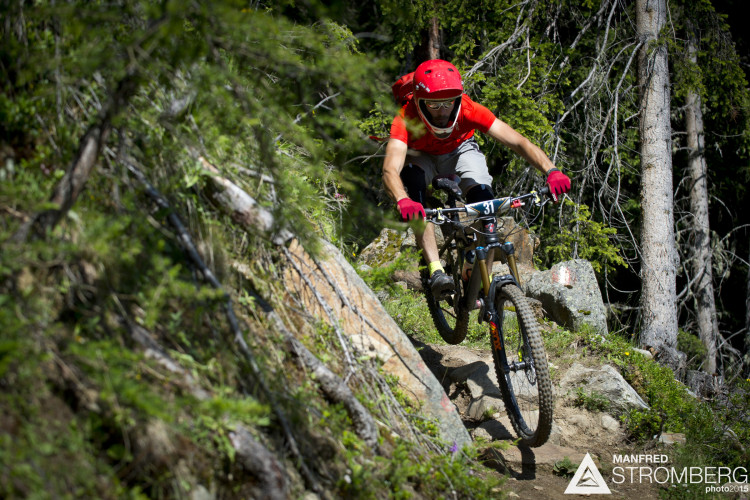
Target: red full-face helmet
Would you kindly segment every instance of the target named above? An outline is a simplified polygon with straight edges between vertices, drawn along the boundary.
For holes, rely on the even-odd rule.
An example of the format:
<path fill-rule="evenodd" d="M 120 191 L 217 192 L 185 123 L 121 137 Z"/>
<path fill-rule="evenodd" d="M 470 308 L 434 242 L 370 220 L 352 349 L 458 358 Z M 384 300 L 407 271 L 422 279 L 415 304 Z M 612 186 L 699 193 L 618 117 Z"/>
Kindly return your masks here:
<path fill-rule="evenodd" d="M 456 67 L 447 61 L 435 59 L 426 61 L 418 66 L 414 73 L 414 95 L 420 118 L 435 137 L 442 139 L 447 138 L 452 132 L 457 122 L 460 110 L 463 87 L 461 77 Z M 451 104 L 453 107 L 446 123 L 440 124 L 434 122 L 429 106 L 433 109 L 439 109 L 443 106 L 447 109 Z"/>

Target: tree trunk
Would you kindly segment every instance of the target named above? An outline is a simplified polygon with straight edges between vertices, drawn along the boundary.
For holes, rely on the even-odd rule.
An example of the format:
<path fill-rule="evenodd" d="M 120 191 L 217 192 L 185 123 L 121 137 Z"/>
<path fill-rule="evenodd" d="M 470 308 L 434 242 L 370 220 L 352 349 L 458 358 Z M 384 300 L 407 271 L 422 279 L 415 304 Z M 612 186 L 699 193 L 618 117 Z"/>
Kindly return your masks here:
<path fill-rule="evenodd" d="M 431 20 L 430 26 L 428 30 L 428 53 L 429 59 L 440 59 L 440 45 L 439 26 L 439 22 L 437 17 L 433 17 Z"/>
<path fill-rule="evenodd" d="M 435 16 L 430 19 L 426 28 L 421 30 L 421 39 L 419 45 L 414 48 L 414 56 L 417 65 L 427 60 L 438 59 L 440 58 L 440 32 L 439 19 Z"/>
<path fill-rule="evenodd" d="M 640 124 L 642 184 L 641 188 L 642 214 L 643 219 L 641 241 L 642 260 L 641 265 L 641 277 L 642 281 L 641 302 L 642 322 L 641 345 L 655 349 L 661 362 L 672 368 L 681 377 L 684 365 L 684 356 L 676 350 L 678 332 L 676 298 L 676 271 L 678 259 L 675 243 L 674 230 L 670 111 L 670 86 L 666 44 L 658 42 L 657 37 L 665 23 L 667 13 L 665 0 L 636 0 L 637 34 L 643 45 L 638 56 L 638 79 L 641 95 Z"/>
<path fill-rule="evenodd" d="M 704 135 L 700 95 L 691 89 L 687 95 L 686 117 L 687 141 L 689 152 L 688 168 L 690 177 L 690 196 L 692 244 L 690 248 L 690 253 L 693 284 L 692 288 L 697 318 L 699 335 L 707 351 L 704 367 L 705 373 L 712 374 L 716 373 L 716 351 L 718 331 L 712 272 L 712 253 L 710 237 L 707 177 L 707 167 L 704 155 Z M 696 64 L 696 50 L 694 38 L 688 41 L 688 51 L 691 63 Z"/>
<path fill-rule="evenodd" d="M 750 357 L 750 267 L 748 267 L 747 281 L 746 290 L 746 307 L 745 330 L 745 346 L 746 356 Z M 750 262 L 750 255 L 747 261 Z"/>

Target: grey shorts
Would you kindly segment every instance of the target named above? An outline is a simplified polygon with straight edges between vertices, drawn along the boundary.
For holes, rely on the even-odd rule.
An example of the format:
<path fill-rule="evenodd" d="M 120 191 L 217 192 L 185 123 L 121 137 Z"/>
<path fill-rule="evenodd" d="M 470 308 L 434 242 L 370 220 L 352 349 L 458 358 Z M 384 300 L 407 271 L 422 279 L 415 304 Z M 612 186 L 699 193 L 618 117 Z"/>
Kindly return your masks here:
<path fill-rule="evenodd" d="M 460 188 L 465 194 L 473 187 L 477 185 L 492 185 L 492 178 L 489 174 L 485 156 L 480 150 L 478 145 L 474 139 L 470 139 L 451 152 L 443 155 L 432 155 L 413 150 L 408 150 L 405 165 L 411 164 L 422 169 L 425 175 L 425 183 L 428 187 L 436 175 L 457 174 L 461 179 Z"/>

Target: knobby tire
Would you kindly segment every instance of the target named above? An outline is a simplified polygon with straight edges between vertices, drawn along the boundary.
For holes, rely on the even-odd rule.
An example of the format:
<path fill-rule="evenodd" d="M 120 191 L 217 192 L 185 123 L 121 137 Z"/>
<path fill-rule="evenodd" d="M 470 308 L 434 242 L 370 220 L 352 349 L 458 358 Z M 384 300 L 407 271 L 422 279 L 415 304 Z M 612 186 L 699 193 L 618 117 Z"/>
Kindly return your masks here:
<path fill-rule="evenodd" d="M 456 295 L 449 300 L 438 300 L 432 295 L 429 283 L 429 272 L 425 268 L 422 272 L 422 283 L 428 307 L 435 326 L 442 339 L 449 344 L 455 345 L 461 343 L 465 338 L 468 332 L 469 312 L 467 307 L 457 307 L 458 303 L 462 302 L 463 298 L 461 294 L 463 289 L 461 280 L 462 262 L 459 258 L 457 249 L 449 249 L 440 256 L 445 262 L 445 273 L 453 277 Z"/>
<path fill-rule="evenodd" d="M 538 447 L 545 443 L 549 437 L 551 431 L 554 400 L 548 365 L 537 321 L 522 291 L 515 284 L 502 286 L 495 297 L 495 307 L 498 314 L 498 328 L 502 329 L 506 308 L 510 305 L 515 311 L 518 322 L 518 332 L 503 331 L 500 337 L 501 349 L 491 340 L 492 353 L 499 385 L 507 413 L 514 429 L 522 444 L 532 447 Z M 526 367 L 514 371 L 509 368 L 514 363 L 527 363 Z"/>

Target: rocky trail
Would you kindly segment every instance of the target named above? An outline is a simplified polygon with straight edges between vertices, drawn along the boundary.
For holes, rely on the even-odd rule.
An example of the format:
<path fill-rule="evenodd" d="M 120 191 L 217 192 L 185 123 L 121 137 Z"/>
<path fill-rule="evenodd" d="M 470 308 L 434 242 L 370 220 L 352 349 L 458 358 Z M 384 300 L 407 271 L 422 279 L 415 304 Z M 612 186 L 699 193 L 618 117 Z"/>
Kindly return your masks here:
<path fill-rule="evenodd" d="M 461 346 L 429 345 L 412 339 L 423 360 L 443 386 L 473 438 L 509 443 L 507 449 L 488 449 L 483 457 L 496 473 L 509 476 L 508 487 L 510 498 L 533 499 L 571 499 L 585 495 L 563 494 L 572 478 L 554 474 L 555 464 L 566 457 L 578 467 L 588 452 L 608 484 L 612 494 L 609 498 L 637 498 L 643 500 L 659 498 L 659 484 L 624 481 L 620 484 L 612 484 L 613 455 L 645 453 L 627 442 L 619 421 L 608 413 L 594 412 L 573 405 L 568 393 L 570 387 L 580 385 L 582 377 L 590 381 L 602 377 L 602 370 L 589 369 L 576 362 L 565 370 L 558 370 L 553 379 L 556 400 L 552 433 L 547 443 L 537 448 L 513 445 L 514 434 L 504 408 L 494 372 L 490 350 L 477 350 Z M 631 397 L 624 385 L 617 389 L 611 389 L 610 397 L 621 399 Z M 603 375 L 609 377 L 605 369 Z"/>

